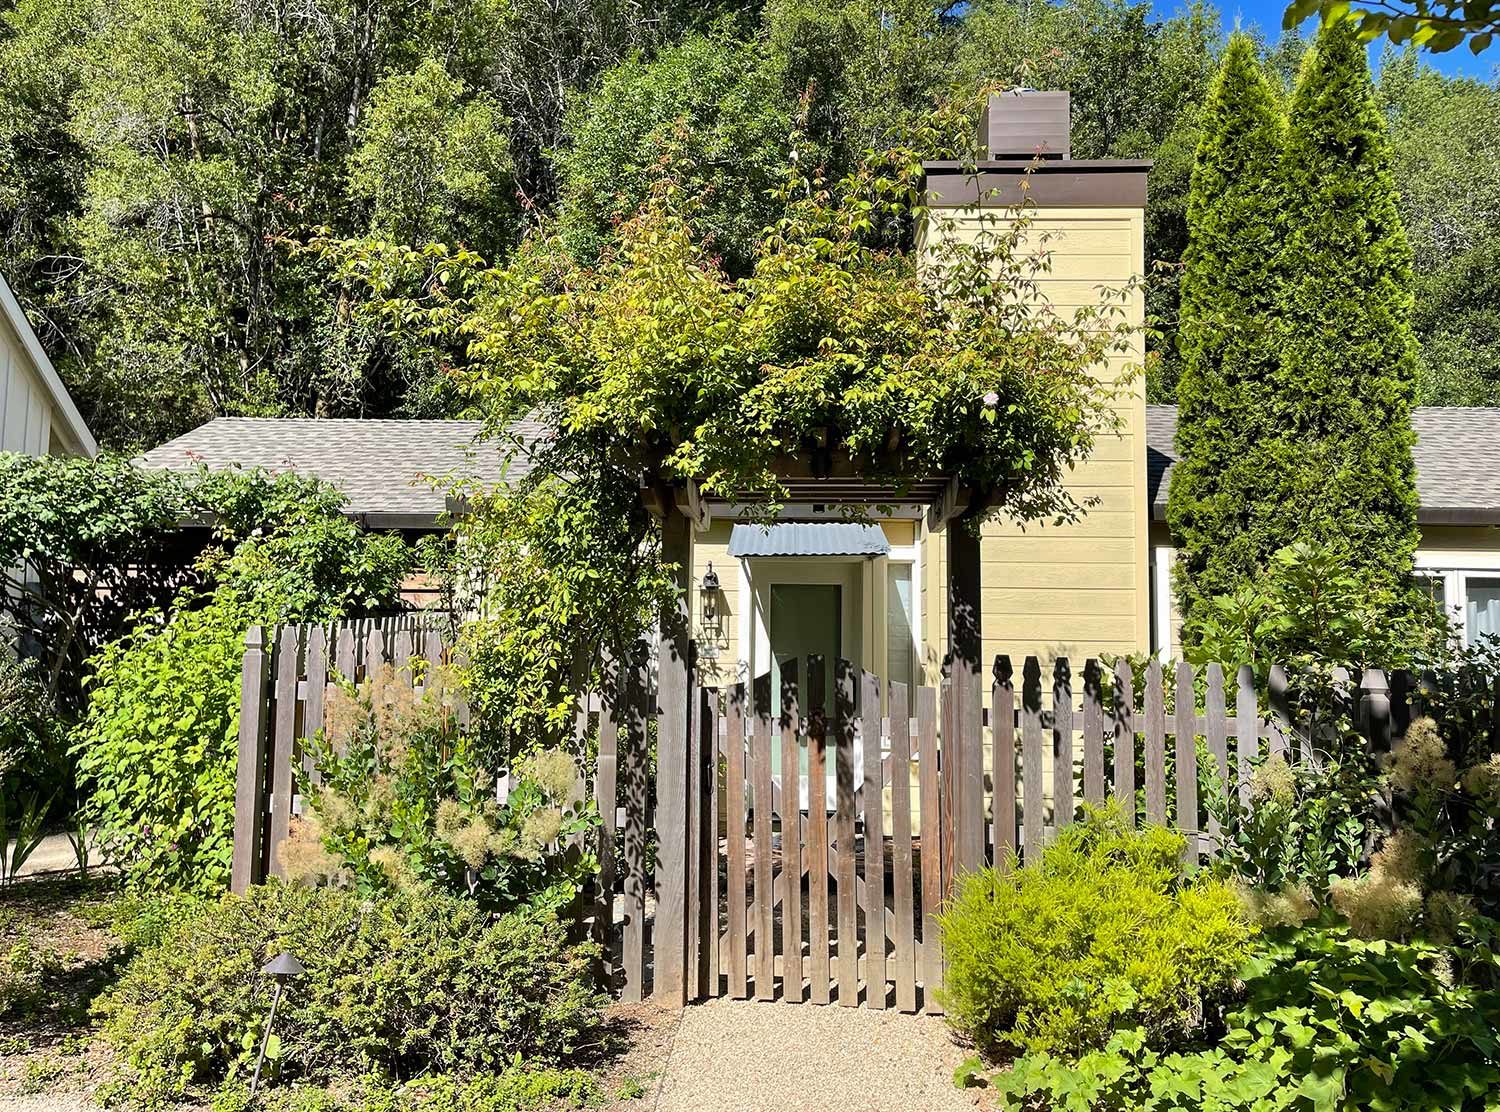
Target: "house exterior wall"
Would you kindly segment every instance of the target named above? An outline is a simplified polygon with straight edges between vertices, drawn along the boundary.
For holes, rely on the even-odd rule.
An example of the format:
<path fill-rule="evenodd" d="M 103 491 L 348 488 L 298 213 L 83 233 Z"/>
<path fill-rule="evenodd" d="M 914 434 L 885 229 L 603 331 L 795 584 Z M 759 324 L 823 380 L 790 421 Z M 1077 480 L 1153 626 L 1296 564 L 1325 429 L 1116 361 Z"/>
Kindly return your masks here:
<path fill-rule="evenodd" d="M 1147 651 L 1150 643 L 1149 508 L 1146 485 L 1144 380 L 1140 374 L 1112 404 L 1119 421 L 1118 431 L 1097 437 L 1093 453 L 1076 467 L 1065 485 L 1078 500 L 1098 499 L 1075 524 L 992 522 L 982 532 L 982 625 L 985 660 L 1004 652 L 1018 660 L 1026 655 L 1067 656 L 1076 661 L 1103 653 L 1129 654 Z M 1140 206 L 1036 208 L 1031 210 L 1029 237 L 1047 236 L 1053 266 L 1037 282 L 1055 309 L 1064 313 L 1097 302 L 1099 287 L 1120 288 L 1144 273 L 1144 212 Z M 935 681 L 946 641 L 946 536 L 924 531 L 924 616 L 928 682 Z M 1138 330 L 1130 348 L 1100 369 L 1101 381 L 1111 381 L 1144 359 L 1144 298 L 1136 289 L 1125 305 L 1126 320 Z M 947 234 L 973 235 L 978 218 L 956 211 L 939 215 Z"/>
<path fill-rule="evenodd" d="M 1420 539 L 1414 562 L 1418 576 L 1430 580 L 1441 591 L 1459 635 L 1469 640 L 1465 604 L 1472 590 L 1480 584 L 1492 586 L 1500 579 L 1500 526 L 1427 524 L 1420 525 Z M 1152 526 L 1152 611 L 1163 619 L 1153 623 L 1152 649 L 1165 659 L 1181 658 L 1181 616 L 1175 593 L 1171 588 L 1169 571 L 1175 558 L 1175 543 L 1167 526 L 1159 521 Z"/>
<path fill-rule="evenodd" d="M 53 444 L 52 403 L 20 339 L 4 316 L 0 314 L 0 450 L 41 456 L 62 447 Z"/>

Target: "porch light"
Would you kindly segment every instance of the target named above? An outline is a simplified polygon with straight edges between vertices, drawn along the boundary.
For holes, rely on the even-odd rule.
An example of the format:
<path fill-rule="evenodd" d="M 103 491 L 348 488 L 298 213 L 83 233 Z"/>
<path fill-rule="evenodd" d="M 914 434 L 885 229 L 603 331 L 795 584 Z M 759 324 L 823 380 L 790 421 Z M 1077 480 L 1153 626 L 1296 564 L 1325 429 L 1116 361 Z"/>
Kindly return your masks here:
<path fill-rule="evenodd" d="M 720 587 L 720 581 L 710 561 L 701 582 L 701 590 L 703 601 L 704 622 L 713 623 L 716 617 L 716 597 Z"/>

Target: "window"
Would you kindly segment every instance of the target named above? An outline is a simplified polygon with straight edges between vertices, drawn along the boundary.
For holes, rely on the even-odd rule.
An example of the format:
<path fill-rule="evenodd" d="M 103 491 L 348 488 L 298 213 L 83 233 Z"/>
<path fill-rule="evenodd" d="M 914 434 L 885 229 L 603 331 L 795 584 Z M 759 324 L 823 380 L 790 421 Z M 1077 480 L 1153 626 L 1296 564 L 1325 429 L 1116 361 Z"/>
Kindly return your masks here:
<path fill-rule="evenodd" d="M 913 566 L 908 563 L 890 562 L 888 566 L 887 597 L 887 676 L 890 681 L 904 683 L 910 688 L 914 681 L 915 650 L 914 637 L 915 620 L 913 602 Z"/>
<path fill-rule="evenodd" d="M 1466 643 L 1472 644 L 1482 637 L 1500 634 L 1500 576 L 1465 576 L 1464 622 Z"/>

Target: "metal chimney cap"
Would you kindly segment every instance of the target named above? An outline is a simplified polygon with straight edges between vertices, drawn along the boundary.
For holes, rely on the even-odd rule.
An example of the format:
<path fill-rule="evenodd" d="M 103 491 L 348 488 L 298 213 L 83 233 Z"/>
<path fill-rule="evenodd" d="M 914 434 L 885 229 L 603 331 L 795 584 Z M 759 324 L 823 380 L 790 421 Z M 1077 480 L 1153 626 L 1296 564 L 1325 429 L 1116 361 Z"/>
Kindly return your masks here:
<path fill-rule="evenodd" d="M 306 969 L 298 959 L 289 953 L 283 953 L 278 955 L 265 964 L 260 970 L 261 974 L 281 978 L 288 978 L 300 976 L 306 973 Z"/>

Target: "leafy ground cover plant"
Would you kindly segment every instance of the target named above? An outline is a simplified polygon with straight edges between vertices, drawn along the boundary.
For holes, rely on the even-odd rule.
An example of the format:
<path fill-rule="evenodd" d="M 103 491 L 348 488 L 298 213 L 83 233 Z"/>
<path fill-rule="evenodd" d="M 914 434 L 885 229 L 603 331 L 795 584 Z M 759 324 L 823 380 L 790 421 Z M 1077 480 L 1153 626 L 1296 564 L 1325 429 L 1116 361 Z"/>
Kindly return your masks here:
<path fill-rule="evenodd" d="M 496 801 L 495 778 L 478 760 L 475 735 L 458 728 L 452 709 L 453 678 L 445 668 L 428 670 L 418 694 L 410 677 L 386 665 L 358 687 L 340 686 L 330 698 L 324 727 L 308 745 L 319 780 L 303 773 L 301 791 L 311 806 L 281 850 L 288 877 L 305 882 L 350 885 L 367 894 L 404 890 L 436 890 L 472 897 L 487 909 L 505 911 L 523 904 L 556 912 L 573 901 L 597 868 L 597 859 L 577 836 L 598 825 L 598 813 L 592 801 L 571 801 L 580 776 L 573 758 L 558 750 L 543 751 L 518 762 L 505 802 Z"/>
<path fill-rule="evenodd" d="M 1183 880 L 1180 871 L 1183 838 L 1162 828 L 1128 829 L 1112 807 L 1064 830 L 1044 852 L 1040 866 L 980 871 L 962 879 L 941 923 L 949 968 L 942 993 L 950 1025 L 988 1056 L 1011 1050 L 1077 1054 L 1106 1045 L 1113 1027 L 1141 1025 L 1157 1039 L 1201 1030 L 1217 1005 L 1228 998 L 1253 933 L 1230 886 L 1211 879 Z"/>
<path fill-rule="evenodd" d="M 1032 1053 L 990 1079 L 1007 1109 L 1067 1109 L 1082 1112 L 1271 1112 L 1284 1109 L 1299 1112 L 1418 1112 L 1491 1108 L 1500 1077 L 1500 1044 L 1491 1026 L 1500 1001 L 1494 922 L 1477 921 L 1464 926 L 1459 946 L 1361 940 L 1330 913 L 1312 928 L 1276 931 L 1246 964 L 1244 1004 L 1229 1014 L 1224 1035 L 1212 1045 L 1190 1043 L 1164 1050 L 1140 1027 L 1118 1031 L 1103 1048 L 1078 1056 Z M 959 1082 L 971 1082 L 985 1073 L 977 1060 L 959 1070 Z"/>
<path fill-rule="evenodd" d="M 352 891 L 275 884 L 207 904 L 165 930 L 160 944 L 139 954 L 97 1006 L 105 1038 L 117 1048 L 130 1071 L 124 1094 L 141 1102 L 183 1094 L 193 1082 L 242 1084 L 249 1074 L 270 1004 L 270 987 L 257 973 L 264 961 L 283 951 L 297 955 L 308 971 L 290 986 L 278 1011 L 269 1067 L 272 1080 L 325 1082 L 333 1077 L 371 1073 L 393 1080 L 431 1074 L 499 1073 L 520 1061 L 553 1066 L 597 1038 L 601 999 L 591 972 L 598 950 L 590 944 L 569 944 L 565 926 L 550 914 L 529 910 L 495 918 L 471 900 L 432 894 L 396 894 L 372 900 Z"/>

